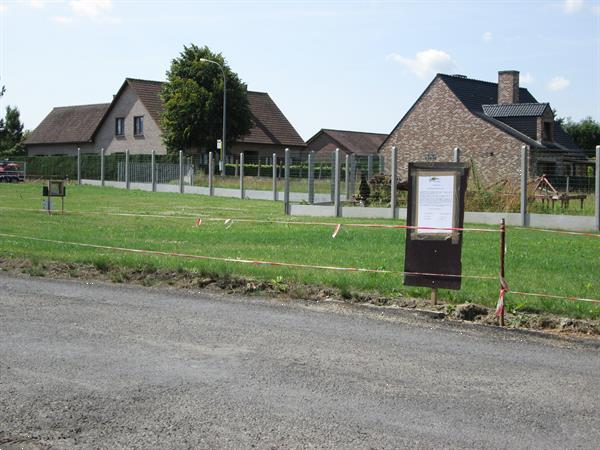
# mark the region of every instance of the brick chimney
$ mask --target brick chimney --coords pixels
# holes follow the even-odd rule
[[[519,71],[499,71],[498,76],[498,104],[508,104],[519,103]]]

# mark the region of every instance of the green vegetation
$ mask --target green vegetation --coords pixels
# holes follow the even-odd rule
[[[11,158],[25,154],[25,149],[23,143],[27,135],[23,125],[20,119],[20,113],[17,107],[11,107],[9,104],[6,108],[5,118],[0,118],[0,158]],[[4,93],[4,88],[0,89],[0,93]]]
[[[144,192],[71,185],[67,188],[66,215],[48,215],[40,211],[42,184],[0,185],[0,233],[76,242],[200,255],[321,265],[373,268],[403,271],[405,231],[399,229],[343,228],[334,240],[331,236],[336,223],[359,223],[357,219],[317,219],[332,225],[257,224],[235,221],[236,218],[311,221],[315,218],[290,218],[283,215],[283,204],[276,202],[215,198],[202,196]],[[338,288],[346,296],[359,290],[390,296],[429,296],[427,289],[403,287],[400,275],[359,273],[277,267],[126,253],[0,236],[3,257],[24,258],[46,264],[51,261],[92,264],[102,272],[123,266],[139,268],[144,271],[162,269],[210,274],[246,276],[268,281],[275,280],[283,287],[297,282]],[[507,280],[513,290],[598,299],[600,295],[598,276],[600,272],[600,241],[596,237],[571,236],[509,228],[507,239]],[[498,233],[465,232],[463,252],[463,274],[495,277],[498,272]],[[507,297],[507,310],[548,312],[575,317],[600,318],[600,306],[591,303],[522,297],[510,293]],[[494,306],[497,299],[499,283],[495,280],[477,280],[466,278],[461,291],[440,291],[441,298],[453,303],[469,301]],[[217,219],[235,219],[231,227],[227,227]],[[203,218],[202,226],[194,227],[197,217]],[[32,275],[43,275],[42,269],[34,268]],[[364,222],[393,223],[385,220],[369,220]],[[121,276],[115,275],[115,281],[123,281]],[[146,214],[161,215],[139,217]]]
[[[559,119],[564,129],[573,139],[580,148],[587,150],[594,150],[596,145],[599,145],[600,141],[600,124],[590,116],[589,116],[577,122],[573,121],[570,117],[563,119]]]
[[[181,149],[215,149],[217,140],[222,137],[224,99],[223,95],[225,82],[227,95],[226,123],[227,143],[232,142],[248,133],[252,127],[252,117],[249,106],[246,86],[235,72],[231,71],[222,53],[214,53],[207,46],[201,47],[192,44],[184,47],[180,55],[172,60],[161,95],[165,108],[161,116],[161,127],[163,131],[163,140],[169,152],[175,152]]]
[[[272,190],[272,177],[244,176],[244,185],[245,189],[254,190],[264,190],[268,191]],[[240,183],[239,176],[229,176],[222,177],[215,174],[214,181],[214,186],[218,188],[222,188],[239,189]],[[290,181],[290,190],[293,192],[308,192],[308,184],[307,179],[292,178]],[[331,193],[331,179],[323,179],[321,180],[315,180],[315,193]],[[194,179],[195,185],[208,187],[208,176],[201,172],[196,172]],[[277,182],[277,189],[282,192],[284,188],[284,180],[280,178]]]

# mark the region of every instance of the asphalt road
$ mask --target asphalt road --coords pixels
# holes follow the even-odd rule
[[[207,292],[189,293],[171,290],[29,278],[16,278],[0,274],[0,448],[87,448],[290,447],[385,448],[411,447],[498,448],[597,448],[600,441],[600,347],[474,326],[453,324],[401,314],[371,312],[339,305],[238,297]]]

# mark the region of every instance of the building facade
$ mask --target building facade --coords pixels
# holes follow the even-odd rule
[[[438,74],[393,130],[378,150],[385,156],[389,169],[391,150],[394,145],[398,151],[399,176],[406,179],[408,163],[415,161],[451,161],[454,147],[460,148],[462,161],[471,162],[474,175],[484,184],[507,180],[511,181],[520,178],[521,148],[524,144],[530,147],[530,164],[531,174],[538,174],[544,169],[566,174],[575,168],[568,161],[574,158],[585,158],[585,154],[577,147],[555,119],[549,103],[540,103],[525,89],[519,87],[519,73],[515,71],[499,71],[498,83],[469,79],[464,76]]]
[[[157,155],[166,154],[167,150],[162,140],[162,131],[160,125],[160,115],[163,110],[163,103],[160,97],[163,82],[127,78],[113,99],[111,103],[95,105],[83,105],[54,108],[31,134],[25,143],[29,155],[63,155],[76,154],[78,148],[84,153],[99,153],[103,148],[106,154],[122,153],[128,150],[132,154],[150,154],[153,150]],[[305,152],[306,144],[288,120],[267,93],[248,91],[248,97],[253,125],[249,133],[227,147],[227,153],[234,158],[243,152],[250,158],[271,157],[274,153],[281,157],[286,147],[297,153]],[[186,154],[200,153],[196,150],[186,149]]]
[[[323,161],[330,161],[332,152],[338,147],[343,154],[360,156],[377,155],[378,149],[387,137],[386,134],[362,132],[344,130],[322,129],[307,141],[307,150],[310,152],[315,152],[316,160]]]

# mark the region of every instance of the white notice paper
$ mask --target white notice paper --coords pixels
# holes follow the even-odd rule
[[[454,192],[455,176],[450,175],[440,176],[430,175],[430,176],[418,176],[417,221],[416,226],[421,227],[450,228],[453,227],[454,197]],[[420,234],[451,234],[450,230],[428,229],[418,229],[416,232]]]

